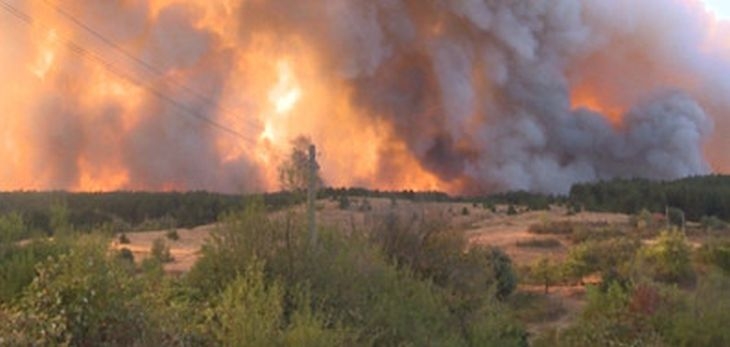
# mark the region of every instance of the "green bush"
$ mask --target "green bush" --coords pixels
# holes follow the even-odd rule
[[[595,287],[588,287],[586,307],[574,325],[564,330],[560,334],[544,336],[537,339],[535,346],[662,346],[661,338],[657,333],[640,314],[632,314],[630,310],[631,298],[631,291],[615,283],[604,292]]]
[[[693,292],[681,291],[675,287],[649,282],[639,282],[629,286],[623,286],[617,283],[610,284],[605,291],[595,287],[588,287],[587,304],[580,317],[568,328],[538,336],[533,342],[534,346],[705,346],[723,346],[730,345],[730,332],[725,326],[730,316],[730,300],[727,295],[727,291],[730,287],[730,278],[719,273],[712,272],[698,280],[698,284]]]
[[[73,233],[74,229],[69,220],[70,212],[66,202],[64,201],[56,201],[50,205],[49,220],[50,218],[49,224],[53,235],[62,237],[67,236]]]
[[[343,210],[347,210],[350,208],[351,204],[350,199],[345,195],[340,195],[338,199],[338,205],[339,209]]]
[[[340,341],[338,330],[350,331],[347,344],[366,345],[467,345],[478,336],[477,331],[490,331],[490,338],[496,341],[522,341],[524,330],[508,316],[491,316],[484,312],[497,312],[503,305],[495,300],[495,273],[511,282],[502,289],[507,294],[517,284],[507,255],[486,249],[464,253],[464,240],[447,233],[434,233],[427,244],[408,250],[412,243],[403,239],[414,234],[399,235],[383,244],[357,234],[348,236],[328,229],[320,229],[319,242],[315,249],[310,246],[306,232],[295,217],[269,218],[261,206],[250,205],[246,211],[228,216],[222,226],[211,235],[211,242],[203,249],[203,255],[186,279],[200,295],[200,300],[217,300],[209,294],[224,292],[233,295],[230,288],[243,285],[241,274],[245,274],[253,264],[259,263],[267,289],[283,292],[284,322],[296,322],[297,310],[310,307],[311,313],[303,314],[321,318],[303,320],[306,324],[283,325],[285,340],[300,339],[309,336],[320,336],[327,341]],[[422,267],[423,273],[416,273],[411,264],[400,263],[381,248],[387,244],[395,247],[390,250],[407,259],[428,259],[423,254],[432,254],[434,261]],[[308,288],[311,305],[301,305],[292,300],[301,288]],[[448,264],[456,264],[456,268],[449,272]],[[269,307],[278,307],[279,303],[274,302]],[[482,333],[480,341],[486,341]],[[433,285],[438,280],[443,284]]]
[[[5,244],[9,244],[30,237],[30,231],[20,214],[16,213],[10,213],[5,215],[0,215],[0,247]]]
[[[171,228],[165,233],[166,238],[172,241],[178,241],[180,238],[179,234],[176,228]]]
[[[69,243],[61,240],[54,240],[38,239],[24,245],[12,245],[0,246],[0,304],[9,302],[18,297],[27,286],[32,282],[36,275],[36,266],[50,257],[57,257],[67,252],[69,248]]]
[[[133,252],[129,249],[125,247],[125,248],[120,249],[118,253],[118,258],[129,263],[134,264],[135,259],[134,256]]]
[[[572,242],[577,243],[581,243],[589,241],[600,241],[618,238],[622,238],[627,236],[627,233],[623,230],[617,227],[609,227],[593,225],[580,226],[576,226],[569,237]]]
[[[611,239],[598,241],[588,241],[571,247],[566,258],[564,268],[566,274],[575,279],[579,279],[586,275],[593,273],[598,272],[605,276],[609,274],[619,276],[621,280],[627,279],[631,270],[631,265],[641,245],[639,240],[632,238],[615,238]]]
[[[469,247],[468,241],[463,232],[450,230],[446,222],[438,220],[413,219],[406,220],[394,214],[389,214],[376,221],[370,234],[371,238],[396,264],[407,267],[417,275],[442,287],[453,291],[466,298],[481,296],[493,286],[498,286],[497,296],[506,297],[514,289],[516,280],[509,257],[501,250],[477,246]]]
[[[265,280],[262,263],[253,262],[245,272],[231,282],[217,298],[214,306],[209,314],[207,323],[211,329],[214,337],[220,345],[233,346],[340,346],[345,344],[347,333],[337,328],[327,329],[326,322],[313,314],[306,294],[296,296],[300,302],[292,303],[296,307],[290,308],[289,319],[285,318],[286,292],[282,284],[276,281],[270,282]]]
[[[516,242],[516,246],[519,247],[542,248],[558,248],[562,247],[562,243],[558,239],[552,238],[534,238],[526,240]]]
[[[144,340],[145,324],[144,307],[136,298],[141,288],[135,285],[133,278],[117,260],[107,256],[107,241],[94,236],[82,236],[66,254],[50,258],[37,268],[38,274],[28,289],[24,293],[15,307],[12,319],[0,328],[12,331],[7,335],[5,331],[0,331],[0,336],[13,336],[12,345],[26,341],[40,341],[49,345],[63,345],[67,344],[80,346],[103,345],[132,345]]]
[[[174,259],[170,251],[169,247],[166,243],[163,238],[158,238],[154,240],[150,250],[150,257],[156,261],[163,263],[168,263],[174,261]]]
[[[125,233],[121,233],[120,235],[119,233],[118,242],[121,244],[128,244],[131,242]]]
[[[544,294],[549,294],[549,287],[561,281],[563,276],[561,266],[548,258],[543,257],[536,262],[530,267],[529,276],[532,280],[544,286]]]
[[[718,244],[720,245],[711,246],[710,251],[710,259],[714,265],[718,266],[721,269],[727,274],[730,274],[730,243]]]
[[[566,221],[559,221],[555,222],[548,222],[536,224],[531,225],[528,229],[528,232],[536,234],[544,234],[563,235],[567,235],[572,234],[575,226],[572,222]]]
[[[203,293],[217,293],[224,289],[230,281],[236,278],[236,274],[244,272],[255,258],[264,261],[267,267],[287,268],[288,272],[293,271],[294,257],[298,251],[302,251],[303,237],[304,231],[300,229],[303,223],[287,214],[285,222],[280,219],[274,220],[267,217],[265,208],[262,201],[251,201],[243,211],[230,213],[222,218],[222,223],[213,230],[207,243],[203,246],[201,251],[202,255],[185,278],[191,286]]]
[[[701,218],[700,223],[703,229],[707,231],[716,231],[723,230],[727,229],[727,223],[724,221],[714,216],[705,216]]]
[[[661,281],[679,283],[685,283],[693,281],[695,276],[691,260],[692,250],[686,239],[684,233],[678,230],[671,230],[667,231],[663,231],[655,244],[643,248],[642,253],[642,258],[649,266],[654,278]]]
[[[362,200],[358,210],[362,212],[368,212],[373,210],[372,206],[369,200],[370,199],[365,198],[363,199]]]
[[[727,294],[730,289],[730,278],[721,273],[712,272],[699,279],[697,287],[694,292],[689,294],[679,293],[678,304],[668,305],[656,314],[664,317],[659,322],[658,327],[668,345],[675,346],[730,346],[730,332],[727,328],[727,323],[730,318],[730,298]]]
[[[496,294],[499,299],[505,299],[516,290],[518,283],[518,279],[513,266],[512,260],[501,248],[491,247],[489,250],[489,259],[496,282]]]
[[[518,292],[509,298],[509,305],[514,311],[516,316],[522,321],[532,323],[554,322],[564,316],[568,312],[562,300],[556,300],[550,297],[538,293],[526,292]]]

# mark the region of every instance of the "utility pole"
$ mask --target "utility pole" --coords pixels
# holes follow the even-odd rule
[[[308,153],[308,179],[307,202],[307,213],[308,225],[310,240],[310,244],[312,248],[316,246],[317,242],[317,235],[315,217],[316,184],[317,171],[316,156],[316,149],[314,145],[310,145]]]

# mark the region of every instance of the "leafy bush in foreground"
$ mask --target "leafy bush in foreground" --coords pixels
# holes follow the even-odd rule
[[[486,260],[493,257],[503,264],[509,264],[507,256],[485,252],[468,252],[473,259],[463,264],[475,264],[472,268],[461,266],[454,272],[464,272],[450,279],[459,282],[459,276],[465,280],[476,274],[474,284],[482,278],[488,285],[478,284],[484,291],[470,291],[472,296],[453,296],[453,289],[433,284],[430,278],[423,278],[408,267],[400,267],[389,262],[379,247],[363,237],[356,235],[347,236],[335,231],[321,230],[317,248],[310,248],[305,232],[293,216],[268,217],[262,207],[252,206],[243,212],[229,216],[226,223],[214,232],[199,261],[187,277],[187,281],[204,297],[216,292],[227,291],[234,282],[241,286],[239,275],[250,271],[251,264],[261,263],[264,280],[272,291],[284,291],[284,322],[292,322],[296,311],[308,307],[312,310],[314,317],[329,317],[322,326],[330,336],[340,336],[339,332],[348,331],[344,338],[356,345],[437,345],[446,346],[483,345],[488,342],[496,346],[516,346],[524,343],[525,335],[520,325],[515,323],[507,314],[501,315],[496,312],[505,312],[502,304],[496,301],[492,289],[495,268],[503,277],[509,277],[508,265],[495,266]],[[441,247],[452,242],[447,239],[429,245],[429,252],[440,255],[445,259],[460,259],[464,254],[462,247]],[[302,288],[307,288],[311,305],[296,304],[292,299]],[[448,273],[448,268],[436,270],[439,264],[432,264],[433,273]],[[480,273],[489,274],[489,278],[481,277]],[[317,331],[311,325],[306,331]],[[514,287],[508,287],[501,290],[511,291]],[[453,264],[448,260],[443,265]],[[448,277],[438,279],[448,281]]]
[[[35,344],[40,341],[47,345],[57,345],[68,344],[77,346],[94,345],[109,345],[116,346],[129,345],[145,336],[145,323],[143,306],[136,298],[141,288],[137,287],[131,274],[116,259],[106,253],[107,240],[92,236],[84,236],[70,249],[69,253],[50,258],[38,267],[38,275],[19,300],[18,304],[11,312],[10,323],[0,327],[0,335],[16,339],[7,342],[12,345]]]

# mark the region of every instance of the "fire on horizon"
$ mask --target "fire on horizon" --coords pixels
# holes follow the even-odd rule
[[[459,193],[476,193],[520,189],[545,192],[565,192],[572,183],[617,177],[643,177],[668,179],[713,172],[729,172],[730,124],[730,3],[723,0],[544,0],[521,2],[482,0],[330,0],[316,1],[276,0],[148,0],[110,1],[0,0],[0,112],[0,190],[35,189],[101,190],[134,189],[165,190],[203,189],[229,192],[277,190],[277,167],[295,137],[309,136],[324,155],[320,159],[327,184],[389,189],[433,189]]]

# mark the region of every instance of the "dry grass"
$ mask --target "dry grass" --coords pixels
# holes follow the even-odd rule
[[[390,213],[395,213],[404,218],[422,218],[426,220],[448,221],[449,227],[466,233],[472,244],[496,246],[502,248],[512,259],[516,266],[524,266],[544,257],[556,260],[564,259],[569,248],[561,245],[571,245],[570,234],[539,236],[529,232],[530,226],[548,222],[594,224],[617,226],[627,226],[629,217],[625,215],[605,213],[584,213],[568,216],[566,209],[554,208],[548,211],[525,212],[515,215],[507,215],[505,206],[498,206],[496,213],[467,203],[446,203],[428,202],[424,203],[398,200],[394,206],[390,199],[367,198],[367,203],[371,208],[367,210],[357,208],[363,204],[363,198],[353,197],[349,209],[344,210],[340,208],[338,201],[324,200],[317,201],[318,209],[317,219],[320,226],[336,228],[349,233],[365,232],[374,221]],[[523,304],[521,313],[530,331],[534,333],[568,325],[577,315],[583,306],[585,288],[578,286],[554,286],[546,297],[542,292],[542,286],[521,286],[516,296],[517,301],[521,296],[530,299]],[[116,249],[127,248],[132,251],[137,262],[149,257],[151,246],[156,238],[166,239],[174,261],[163,265],[167,272],[177,274],[187,272],[199,258],[201,248],[216,225],[208,225],[190,229],[176,229],[180,239],[174,241],[166,238],[167,230],[143,232],[127,232],[129,244],[120,244],[117,237],[112,246]],[[304,208],[300,206],[288,211],[281,211],[271,214],[275,218],[282,218],[291,211],[303,215]],[[470,213],[463,214],[465,207]]]
[[[154,240],[160,238],[165,240],[170,249],[171,255],[175,259],[171,262],[164,264],[164,269],[169,273],[182,273],[188,271],[198,259],[202,245],[206,242],[211,230],[215,228],[215,225],[208,225],[190,229],[177,229],[179,239],[175,241],[169,240],[166,236],[168,230],[142,232],[130,232],[125,234],[129,240],[129,244],[121,244],[116,238],[112,244],[112,248],[117,249],[128,248],[134,255],[135,261],[139,262],[144,259],[150,256],[150,251]]]
[[[549,248],[550,249],[555,248],[559,248],[563,246],[562,242],[555,238],[533,238],[528,240],[516,242],[516,246],[519,247],[545,248]]]

